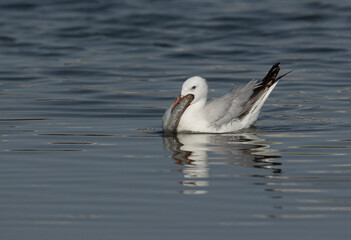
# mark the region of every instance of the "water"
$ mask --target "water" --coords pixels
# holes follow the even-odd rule
[[[106,1],[94,0],[85,2],[60,0],[42,1],[4,1],[0,2],[0,178],[0,239],[287,239],[347,239],[351,237],[349,223],[351,219],[350,105],[351,47],[351,5],[349,1],[296,1],[287,3],[273,0],[261,1]],[[275,89],[266,103],[255,127],[238,133],[217,135],[180,135],[176,138],[161,138],[161,118],[164,111],[179,92],[182,83],[188,76],[199,75],[208,79],[211,97],[221,96],[234,86],[246,83],[253,78],[261,79],[276,60],[281,62],[282,73],[294,69]]]

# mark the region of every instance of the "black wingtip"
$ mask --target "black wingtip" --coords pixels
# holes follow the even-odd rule
[[[263,79],[259,82],[257,84],[254,89],[254,91],[252,97],[253,97],[257,96],[260,92],[271,87],[273,85],[280,79],[289,73],[289,72],[279,77],[277,77],[278,74],[280,70],[280,62],[276,62],[271,68]]]
[[[274,84],[278,79],[277,80],[277,76],[280,70],[280,62],[278,62],[274,64],[268,72],[266,76],[262,79],[262,85],[270,86]]]
[[[278,74],[280,70],[280,62],[276,62],[271,68],[267,74],[262,80],[259,84],[259,86],[266,86],[270,87],[271,86],[279,80],[293,71],[295,70],[291,70],[287,72],[282,75],[277,77]]]

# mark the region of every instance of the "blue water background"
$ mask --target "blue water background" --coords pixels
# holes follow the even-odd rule
[[[0,6],[0,239],[280,239],[349,239],[351,215],[351,126],[351,2],[346,0],[332,1],[303,0],[299,1],[226,1],[189,0],[171,1],[129,1],[2,0]],[[240,133],[211,135],[188,135],[163,139],[161,132],[161,119],[165,110],[179,93],[183,81],[194,74],[207,78],[211,97],[217,97],[253,79],[261,79],[273,63],[281,61],[282,73],[294,70],[280,82],[267,101],[255,126]]]

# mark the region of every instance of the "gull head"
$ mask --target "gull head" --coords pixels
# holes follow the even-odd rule
[[[194,106],[200,107],[206,103],[208,89],[207,85],[206,80],[200,77],[196,76],[188,79],[183,83],[181,94],[171,105],[164,114],[162,123],[162,127],[165,134],[173,134],[177,132],[178,126],[185,111],[193,104],[198,103]]]
[[[184,97],[190,94],[194,95],[194,99],[191,104],[198,103],[196,102],[204,101],[206,102],[208,90],[208,87],[205,79],[201,77],[197,76],[195,76],[188,79],[183,83],[181,93],[181,97]]]

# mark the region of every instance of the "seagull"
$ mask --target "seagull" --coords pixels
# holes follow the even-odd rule
[[[163,116],[162,125],[164,134],[189,133],[223,133],[234,132],[252,126],[257,119],[261,109],[264,103],[280,79],[292,71],[277,77],[280,69],[279,62],[273,65],[265,77],[260,81],[253,80],[245,85],[231,91],[225,95],[207,102],[208,86],[204,78],[197,76],[192,77],[188,79],[183,83],[181,93],[177,99],[171,104]]]

